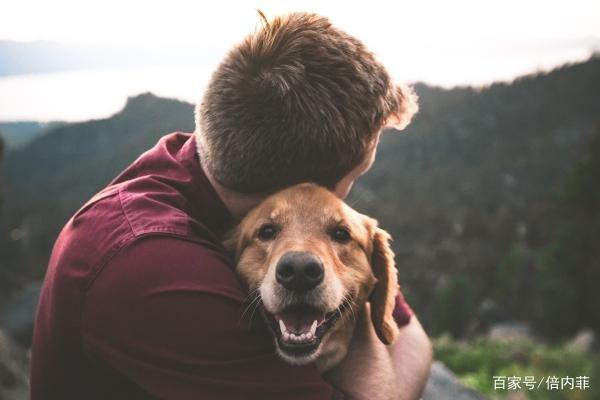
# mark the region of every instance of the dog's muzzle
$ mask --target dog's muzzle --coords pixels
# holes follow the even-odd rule
[[[275,276],[280,298],[285,305],[281,310],[271,313],[265,311],[265,315],[275,335],[280,351],[289,357],[298,360],[308,357],[316,352],[325,334],[337,321],[344,311],[341,305],[332,310],[322,304],[323,286],[325,275],[325,269],[321,259],[309,251],[290,251],[283,254],[275,266]]]

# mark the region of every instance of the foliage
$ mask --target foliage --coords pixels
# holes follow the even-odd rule
[[[584,202],[591,208],[599,204],[595,197],[569,204],[564,203],[562,192],[570,171],[578,165],[579,160],[599,158],[587,154],[590,139],[596,135],[600,114],[600,58],[596,57],[585,63],[566,66],[547,74],[528,76],[509,84],[497,84],[480,89],[456,88],[448,91],[417,84],[422,111],[404,133],[384,134],[378,159],[373,168],[357,185],[351,203],[365,213],[375,216],[393,236],[403,289],[426,327],[436,335],[445,330],[456,336],[464,335],[475,310],[487,298],[493,298],[510,318],[532,321],[544,336],[555,337],[571,334],[586,326],[598,326],[600,312],[579,313],[585,286],[591,285],[582,278],[596,276],[590,271],[600,269],[592,248],[579,243],[581,255],[588,261],[575,263],[575,246],[589,220],[574,217]],[[579,193],[589,193],[599,178],[594,174],[569,187],[586,187]],[[457,279],[466,281],[465,294],[456,289]],[[566,243],[560,235],[572,235],[572,244]],[[462,306],[462,298],[470,299],[471,306]],[[584,237],[594,237],[589,231]]]
[[[0,122],[0,130],[2,133],[4,139],[6,150],[12,150],[24,146],[47,131],[54,128],[64,125],[64,123],[58,122],[47,122],[25,121],[15,121],[13,122]]]
[[[456,336],[462,333],[463,327],[469,323],[469,317],[475,311],[473,308],[473,296],[467,278],[463,276],[455,276],[442,283],[442,286],[436,290],[436,295],[433,300],[431,307],[426,312],[432,322],[429,327],[430,334],[437,335],[446,332],[450,333]]]
[[[551,228],[548,243],[537,248],[522,242],[515,243],[504,258],[496,272],[495,299],[507,309],[516,319],[531,320],[539,331],[555,338],[571,334],[578,328],[591,327],[600,331],[600,292],[595,288],[600,279],[600,253],[597,248],[597,241],[600,236],[600,186],[600,126],[591,138],[584,143],[581,159],[565,174],[555,212],[549,216],[554,222]]]
[[[456,374],[463,383],[486,394],[493,399],[503,398],[513,391],[506,391],[494,390],[493,376],[515,376],[519,377],[534,376],[538,383],[540,379],[550,376],[565,377],[590,376],[590,389],[584,391],[578,390],[551,391],[546,389],[545,382],[539,389],[531,390],[524,390],[527,399],[571,399],[583,400],[600,398],[600,387],[597,380],[600,376],[600,357],[599,353],[585,354],[571,351],[564,345],[545,345],[533,342],[495,342],[482,339],[471,342],[465,342],[455,341],[447,337],[441,337],[434,341],[434,347],[435,357],[444,363]]]

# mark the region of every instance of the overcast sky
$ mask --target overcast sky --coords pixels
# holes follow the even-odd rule
[[[57,0],[47,1],[17,0],[4,2],[0,9],[0,40],[43,40],[81,44],[189,45],[190,51],[201,52],[206,62],[197,71],[207,77],[198,78],[198,82],[205,82],[214,66],[231,46],[240,40],[260,23],[255,9],[260,8],[270,17],[292,11],[312,11],[328,16],[333,23],[364,41],[388,67],[392,75],[399,81],[422,81],[447,87],[455,85],[484,85],[497,80],[509,80],[521,74],[548,69],[565,62],[585,60],[593,49],[600,50],[600,0],[530,0],[476,1],[457,0],[445,1],[339,1],[335,0],[303,1],[225,0],[209,2],[175,0],[163,1],[131,1],[123,0],[79,1]],[[197,99],[179,92],[174,95],[193,101]],[[22,83],[14,79],[5,83],[16,87]],[[168,88],[169,81],[160,83]]]
[[[19,0],[4,3],[0,17],[0,37],[23,40],[42,39],[81,43],[100,42],[146,42],[150,40],[169,43],[178,42],[198,43],[235,41],[257,22],[255,8],[261,8],[270,16],[291,11],[304,10],[314,11],[328,16],[337,24],[370,42],[391,45],[393,37],[404,42],[414,40],[421,42],[441,39],[467,39],[476,36],[489,39],[554,38],[577,38],[592,35],[600,36],[600,2],[596,0],[554,0],[452,1],[339,1],[333,0],[275,1],[247,0],[208,2],[175,0],[163,1],[134,1],[120,0],[80,1],[58,0],[48,1]]]
[[[84,1],[56,0],[48,1],[18,0],[4,3],[0,13],[0,39],[31,40],[48,40],[69,43],[190,44],[190,49],[206,52],[216,62],[227,49],[255,27],[258,21],[255,9],[260,7],[269,16],[300,10],[313,11],[328,16],[334,23],[363,40],[387,64],[398,79],[425,80],[445,85],[456,83],[481,82],[491,79],[506,79],[529,70],[548,67],[563,60],[584,58],[600,41],[600,0],[575,0],[431,1],[357,1],[225,0],[209,2],[175,0],[163,1],[136,1],[118,0]]]

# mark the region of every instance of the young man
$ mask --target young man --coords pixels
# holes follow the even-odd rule
[[[172,134],[164,137],[79,210],[67,223],[54,246],[40,301],[34,335],[31,378],[32,399],[340,399],[346,390],[363,399],[377,398],[381,387],[378,370],[392,368],[397,380],[391,384],[397,398],[416,398],[428,377],[431,355],[429,340],[400,296],[394,313],[402,331],[397,343],[385,348],[372,334],[357,345],[387,356],[370,365],[341,365],[349,378],[337,375],[335,388],[311,366],[289,366],[277,357],[270,334],[261,318],[241,318],[248,296],[238,281],[221,242],[223,233],[270,192],[304,181],[315,181],[345,198],[355,179],[371,167],[382,127],[388,124],[405,125],[417,108],[411,93],[393,84],[385,70],[359,41],[333,27],[325,17],[301,13],[275,19],[236,46],[214,73],[198,110],[196,135]]]

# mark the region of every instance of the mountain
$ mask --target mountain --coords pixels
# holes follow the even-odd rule
[[[563,202],[563,193],[580,169],[584,177],[577,180],[586,183],[578,193],[585,198],[597,170],[578,167],[584,160],[596,158],[596,153],[589,153],[594,136],[600,136],[600,57],[593,57],[586,62],[564,66],[548,73],[526,76],[511,82],[480,88],[461,87],[448,90],[416,84],[422,110],[406,131],[385,133],[374,168],[358,182],[348,203],[380,220],[381,226],[393,234],[403,291],[431,333],[465,334],[480,303],[490,298],[512,318],[530,320],[547,336],[565,335],[585,325],[600,328],[600,311],[592,316],[595,302],[589,283],[597,266],[590,250],[575,263],[573,242],[563,240],[562,232],[576,232],[575,236],[588,240],[596,231],[583,229],[595,211],[593,200],[586,216],[572,217],[584,208]],[[193,130],[193,105],[146,94],[131,98],[123,110],[109,118],[57,127],[22,148],[8,153],[0,170],[5,200],[0,219],[0,292],[42,277],[53,241],[63,224],[79,206],[167,132]],[[551,312],[560,312],[568,317],[556,319]]]
[[[509,84],[496,84],[481,89],[461,88],[446,90],[419,85],[416,89],[420,97],[421,112],[405,132],[384,135],[376,164],[360,183],[353,201],[363,211],[378,216],[382,223],[394,235],[401,280],[409,299],[424,313],[432,331],[462,333],[484,299],[489,298],[500,304],[512,319],[534,320],[539,329],[554,333],[570,333],[578,326],[600,326],[597,319],[592,324],[590,302],[582,301],[587,274],[576,275],[576,265],[560,264],[565,270],[547,273],[558,235],[564,224],[560,215],[565,213],[561,197],[570,172],[580,160],[585,158],[592,138],[600,135],[600,57],[595,57],[586,62],[562,67],[547,74],[525,76]],[[585,270],[600,269],[600,261],[590,261]],[[564,316],[556,317],[558,311],[564,311]],[[575,210],[567,210],[567,219]],[[600,315],[600,309],[594,309],[595,315]],[[569,310],[562,309],[568,304],[572,306]]]
[[[26,146],[7,153],[0,167],[1,186],[3,190],[4,203],[0,213],[0,300],[10,287],[23,281],[23,277],[42,276],[55,237],[69,217],[83,202],[106,184],[144,151],[152,147],[161,136],[172,131],[193,131],[193,105],[179,101],[159,98],[151,94],[142,94],[128,100],[123,110],[109,118],[60,126],[41,136]]]
[[[48,122],[26,121],[17,121],[13,122],[0,122],[0,135],[4,140],[7,150],[10,150],[24,146],[46,131],[61,125],[61,122]]]

